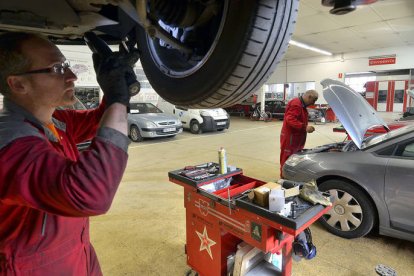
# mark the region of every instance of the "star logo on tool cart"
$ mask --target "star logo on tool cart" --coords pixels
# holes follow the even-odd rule
[[[215,241],[211,240],[208,236],[208,235],[205,225],[203,233],[199,233],[197,230],[196,232],[201,242],[200,247],[200,251],[205,250],[206,250],[210,257],[213,259],[211,250],[211,246],[215,245],[216,243]]]

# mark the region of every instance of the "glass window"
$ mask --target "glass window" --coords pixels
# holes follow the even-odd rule
[[[387,97],[388,91],[386,90],[379,90],[378,95],[378,103],[386,103],[387,101]]]
[[[392,156],[394,152],[395,147],[394,145],[389,147],[388,147],[377,152],[378,155],[385,156]]]
[[[152,104],[150,103],[130,103],[129,112],[129,113],[134,114],[138,114],[157,113],[162,113],[162,111]]]
[[[365,84],[370,81],[375,81],[377,77],[373,76],[357,76],[353,77],[347,76],[345,78],[345,84],[349,85],[349,86],[357,92],[361,93],[365,92]]]
[[[175,106],[176,109],[179,109],[184,111],[188,111],[188,108],[183,107],[179,106]]]
[[[411,159],[414,159],[414,141],[410,141],[410,142],[400,145],[398,147],[397,151],[396,156],[399,156]]]
[[[395,90],[394,97],[394,103],[403,103],[404,97],[404,90]]]

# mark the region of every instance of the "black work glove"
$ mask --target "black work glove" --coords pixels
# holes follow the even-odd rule
[[[107,107],[116,102],[122,104],[128,107],[131,95],[128,80],[135,79],[135,74],[133,70],[133,66],[139,60],[139,54],[135,51],[128,53],[123,53],[115,52],[108,56],[103,57],[95,53],[92,56],[98,83],[103,91]]]

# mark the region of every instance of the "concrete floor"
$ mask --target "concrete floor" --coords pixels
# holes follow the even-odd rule
[[[279,178],[279,135],[282,122],[253,122],[242,118],[232,117],[230,130],[222,132],[194,135],[186,131],[174,138],[147,140],[141,143],[131,143],[129,151],[130,158],[123,180],[108,214],[91,219],[91,239],[96,249],[104,275],[184,275],[189,268],[186,264],[186,256],[184,252],[185,238],[185,210],[183,204],[183,188],[168,181],[167,173],[185,166],[218,160],[217,150],[222,146],[226,149],[229,164],[242,168],[246,175],[266,181],[273,181]],[[376,275],[374,268],[377,264],[385,264],[395,269],[399,275],[414,275],[414,243],[372,234],[361,239],[349,240],[336,237],[325,230],[316,222],[312,227],[313,241],[317,248],[317,257],[309,261],[293,262],[293,275],[347,275]],[[333,133],[332,128],[338,124],[329,123],[324,125],[316,125],[316,132],[308,136],[307,148],[344,139],[344,134]]]

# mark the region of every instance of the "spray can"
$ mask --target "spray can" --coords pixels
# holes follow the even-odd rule
[[[219,158],[219,162],[220,174],[226,174],[227,172],[227,160],[225,148],[221,147],[218,152]]]

